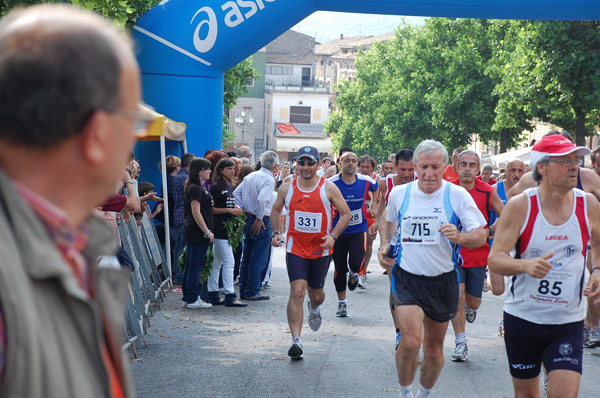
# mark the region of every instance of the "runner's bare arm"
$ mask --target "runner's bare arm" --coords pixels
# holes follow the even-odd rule
[[[339,221],[331,234],[322,238],[324,242],[321,246],[325,249],[332,248],[336,240],[345,230],[351,218],[351,212],[346,202],[337,186],[330,181],[326,181],[326,191],[328,199],[337,209],[340,215]]]
[[[499,217],[498,229],[494,237],[494,241],[488,259],[488,266],[490,270],[501,275],[514,275],[526,273],[535,278],[542,278],[549,272],[552,267],[551,263],[547,261],[554,253],[544,253],[543,256],[532,259],[518,259],[512,258],[509,254],[514,247],[519,237],[521,228],[525,221],[526,215],[528,210],[527,199],[526,195],[520,195],[515,197],[505,205],[504,216]]]
[[[377,254],[378,259],[382,268],[386,269],[390,269],[393,265],[395,261],[394,259],[390,259],[387,255],[390,249],[390,240],[396,228],[396,222],[390,223],[386,218],[384,214],[379,223],[380,242],[380,246],[379,250]]]
[[[582,185],[585,192],[594,195],[596,201],[600,201],[600,178],[593,170],[581,168],[579,170]]]
[[[456,226],[450,223],[446,223],[441,226],[439,230],[448,240],[455,244],[471,249],[482,247],[485,243],[489,233],[483,226],[479,227],[467,232],[459,232]]]
[[[534,180],[531,172],[527,172],[529,173],[524,174],[517,184],[511,188],[509,192],[506,192],[507,202],[512,198],[523,192],[525,190],[537,186],[537,182]]]
[[[600,301],[600,269],[597,268],[600,267],[600,206],[596,205],[596,197],[592,194],[586,194],[588,203],[588,219],[590,226],[590,238],[589,243],[591,248],[592,268],[593,272],[590,275],[588,282],[583,294],[594,300],[594,305]]]
[[[335,165],[331,165],[325,172],[323,176],[325,178],[329,178],[335,175],[337,170],[336,166]]]
[[[375,221],[379,224],[384,211],[386,206],[385,205],[385,197],[387,193],[387,188],[386,179],[380,179],[378,183],[378,189],[381,196],[381,201],[380,199],[381,205],[377,207],[375,215]]]
[[[281,224],[280,226],[281,218],[281,213],[283,209],[285,202],[286,197],[290,186],[289,180],[287,183],[283,183],[279,188],[277,197],[272,209],[270,217],[271,225],[273,231],[281,232]],[[273,236],[271,244],[276,247],[281,247],[281,235],[277,236]]]

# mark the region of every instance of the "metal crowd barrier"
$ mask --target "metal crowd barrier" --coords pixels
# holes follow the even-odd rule
[[[137,226],[133,216],[126,223],[121,219],[117,224],[123,247],[131,259],[134,266],[132,270],[124,322],[125,334],[125,340],[122,346],[123,351],[131,347],[134,358],[138,357],[135,342],[142,341],[144,348],[148,346],[145,336],[150,325],[150,319],[153,315],[152,309],[154,305],[160,310],[160,303],[164,301],[165,295],[165,287],[172,287],[170,264],[167,264],[165,253],[162,249],[153,223],[144,212],[141,228]]]

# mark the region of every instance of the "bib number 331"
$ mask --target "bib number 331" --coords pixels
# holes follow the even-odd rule
[[[322,213],[315,213],[299,211],[294,211],[294,226],[297,231],[307,233],[317,233],[321,232],[322,220]]]

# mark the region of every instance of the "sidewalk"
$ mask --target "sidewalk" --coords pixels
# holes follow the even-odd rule
[[[289,288],[283,248],[275,248],[271,288],[260,293],[272,296],[269,301],[251,302],[247,308],[230,308],[221,306],[200,310],[180,309],[181,293],[169,292],[161,311],[156,311],[147,337],[150,348],[138,348],[140,359],[131,363],[137,395],[144,398],[181,397],[248,397],[397,397],[399,393],[394,356],[395,332],[388,306],[389,280],[373,257],[369,266],[368,289],[348,292],[348,318],[336,318],[337,299],[333,282],[333,264],[330,268],[325,288],[327,296],[322,307],[323,324],[318,332],[311,331],[306,322],[306,312],[302,333],[304,356],[303,361],[292,361],[286,358],[291,339],[287,324],[286,309]],[[497,335],[497,326],[501,316],[503,299],[484,292],[483,301],[475,323],[467,325],[469,360],[465,363],[453,363],[450,358],[454,348],[454,336],[450,325],[447,334],[444,352],[446,359],[441,375],[435,387],[433,396],[454,398],[513,397],[513,391],[502,338]],[[584,371],[579,397],[598,397],[597,375],[600,371],[600,349],[585,349]],[[374,254],[378,244],[376,240]]]

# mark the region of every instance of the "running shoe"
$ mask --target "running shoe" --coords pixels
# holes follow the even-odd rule
[[[362,289],[366,289],[367,285],[367,279],[366,275],[358,275],[358,287]]]
[[[472,309],[465,305],[465,309],[466,321],[470,323],[472,323],[475,321],[476,317],[477,311]]]
[[[296,337],[294,340],[292,345],[288,351],[288,356],[293,360],[301,360],[303,357],[303,349],[302,344],[299,338]]]
[[[338,303],[338,308],[336,314],[337,317],[346,317],[348,316],[347,311],[347,304],[345,303]]]
[[[268,281],[267,282],[263,282],[261,286],[261,289],[271,289],[271,286]]]
[[[457,362],[464,362],[467,360],[468,348],[466,341],[465,343],[460,343],[455,346],[455,348],[454,352],[452,356],[452,361]]]
[[[597,329],[591,329],[590,331],[589,344],[590,348],[600,347],[600,329],[596,328]]]
[[[311,312],[311,310],[310,301],[307,302],[308,311],[309,315],[308,320],[309,327],[314,331],[318,331],[321,325],[322,321],[322,317],[319,308],[317,313],[315,313]]]
[[[594,346],[590,344],[591,331],[591,327],[584,327],[584,333],[583,342],[583,346],[586,348],[593,348]]]
[[[396,334],[395,350],[397,350],[399,345],[400,345],[401,341],[401,333],[398,331]]]
[[[212,306],[212,304],[204,302],[199,297],[196,302],[192,303],[188,303],[187,306],[188,309],[194,309],[211,308]]]
[[[498,334],[500,337],[504,337],[504,320],[501,320],[498,327]]]
[[[488,292],[490,290],[487,282],[487,279],[484,279],[483,287],[482,291],[484,292]]]
[[[359,275],[350,273],[349,275],[348,282],[348,288],[350,291],[354,291],[356,288],[358,284],[359,279]]]

